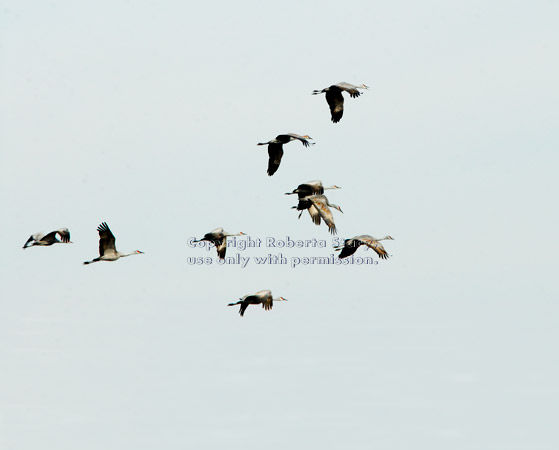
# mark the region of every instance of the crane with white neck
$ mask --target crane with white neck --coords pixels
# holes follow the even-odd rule
[[[240,298],[238,302],[227,304],[230,306],[240,305],[239,313],[242,318],[246,310],[249,305],[253,305],[262,304],[262,307],[266,310],[271,310],[273,306],[273,301],[287,301],[287,299],[280,297],[273,298],[270,290],[263,290],[254,294],[250,294]]]
[[[99,252],[100,256],[90,261],[86,261],[82,264],[86,265],[101,261],[115,261],[121,258],[133,255],[142,254],[145,252],[137,250],[127,253],[122,253],[116,250],[115,241],[116,241],[115,237],[105,221],[98,226],[97,230],[99,234]]]
[[[236,233],[231,233],[225,232],[223,228],[219,227],[205,234],[202,239],[191,241],[194,242],[199,242],[206,241],[212,243],[216,248],[219,259],[225,259],[227,241],[227,237],[238,236],[242,236],[247,234],[242,232]]]

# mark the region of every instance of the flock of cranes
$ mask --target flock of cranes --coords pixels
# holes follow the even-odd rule
[[[298,204],[291,208],[300,211],[299,218],[306,209],[315,225],[320,225],[323,220],[331,233],[336,235],[337,231],[331,208],[343,212],[340,206],[329,202],[328,198],[324,194],[325,190],[341,189],[335,185],[324,187],[321,180],[314,180],[299,185],[296,189],[286,195],[298,194]],[[342,119],[344,108],[344,98],[341,92],[346,91],[353,98],[358,98],[361,94],[360,90],[369,88],[365,85],[356,86],[345,82],[341,82],[324,89],[312,91],[313,95],[325,93],[327,102],[330,108],[332,122],[337,123]],[[283,155],[283,145],[295,140],[299,140],[305,148],[314,145],[310,136],[291,133],[277,135],[275,139],[257,145],[267,145],[269,158],[267,173],[270,177],[278,171]],[[105,221],[96,228],[99,234],[99,256],[82,264],[87,265],[101,261],[115,261],[121,258],[133,255],[144,254],[139,249],[128,253],[122,253],[117,250],[115,244],[116,239]],[[349,239],[345,239],[344,244],[335,248],[339,252],[339,258],[343,259],[354,254],[360,246],[364,245],[374,250],[381,259],[385,259],[389,256],[380,241],[393,239],[390,235],[382,238],[375,238],[369,235],[360,235]],[[48,246],[60,243],[71,243],[69,230],[65,227],[46,234],[38,233],[31,235],[24,245],[23,249],[34,246]],[[243,317],[248,305],[261,304],[265,310],[271,310],[274,301],[287,301],[282,297],[273,298],[270,290],[265,290],[239,298],[238,302],[229,304],[228,306],[240,305],[239,315]],[[205,234],[203,238],[192,242],[206,241],[215,245],[219,259],[224,259],[226,254],[227,237],[246,235],[242,232],[236,233],[225,232],[223,228],[217,228]]]

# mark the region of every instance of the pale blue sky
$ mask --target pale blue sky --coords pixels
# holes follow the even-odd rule
[[[286,2],[272,4],[257,2],[131,2],[5,1],[0,8],[0,179],[2,208],[0,314],[0,448],[30,450],[46,446],[59,450],[244,449],[297,449],[554,450],[559,446],[554,419],[557,415],[559,367],[555,353],[558,288],[553,283],[559,219],[557,207],[559,36],[557,2],[445,2]],[[315,227],[306,214],[298,221],[289,192],[301,182],[317,179],[343,188],[327,194],[345,213],[334,212],[340,238],[365,233],[396,238],[385,245],[392,258],[372,266],[191,266],[188,256],[215,257],[215,252],[189,248],[186,240],[220,226],[255,238],[332,239],[325,227]],[[372,86],[359,99],[347,99],[343,121],[332,125],[325,99],[310,92],[340,81]],[[143,250],[145,255],[84,267],[81,262],[97,256],[97,224],[107,220],[122,251]],[[297,142],[287,145],[280,170],[268,178],[266,149],[255,145],[286,132],[311,135],[317,144],[308,150]],[[227,303],[264,288],[289,299],[269,312],[250,306],[242,320]],[[29,234],[68,226],[75,244],[21,250]],[[289,257],[328,255],[332,249],[266,249],[228,250],[245,258],[281,252]]]

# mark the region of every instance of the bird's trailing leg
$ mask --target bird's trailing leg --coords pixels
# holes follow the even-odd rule
[[[90,261],[86,261],[82,263],[85,265],[86,265],[100,261],[100,258],[96,258]]]

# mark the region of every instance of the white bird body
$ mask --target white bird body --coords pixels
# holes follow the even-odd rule
[[[341,259],[353,255],[361,245],[365,245],[375,251],[381,259],[387,259],[389,256],[383,246],[379,241],[386,240],[395,240],[390,236],[388,235],[381,238],[375,238],[369,235],[360,235],[349,239],[345,239],[344,244],[336,248],[336,252],[341,250],[339,257]]]
[[[344,99],[342,94],[342,90],[348,92],[352,98],[360,97],[361,93],[358,89],[368,89],[369,87],[364,84],[357,86],[345,82],[341,82],[321,90],[314,90],[312,94],[315,95],[323,93],[326,93],[326,100],[330,108],[331,114],[331,119],[334,124],[340,121],[343,115],[344,107]]]
[[[36,233],[29,237],[29,238],[24,245],[23,249],[34,246],[48,246],[52,245],[56,243],[72,243],[70,240],[70,231],[66,228],[62,228],[51,232],[47,234],[40,233]],[[57,237],[57,234],[60,238],[60,241]]]
[[[240,298],[238,302],[227,304],[230,306],[240,305],[239,315],[244,316],[244,313],[249,305],[262,304],[262,307],[266,310],[271,310],[273,306],[273,301],[286,301],[288,300],[282,297],[273,298],[270,290],[263,290],[253,294],[245,295],[244,297]]]
[[[100,237],[99,242],[99,252],[100,256],[90,261],[85,261],[83,264],[85,265],[101,261],[115,261],[123,257],[139,254],[143,254],[144,252],[138,250],[128,253],[122,253],[116,250],[115,243],[116,239],[109,228],[106,222],[102,222],[97,229]]]
[[[227,241],[227,237],[232,236],[241,236],[246,234],[242,232],[236,233],[231,233],[225,232],[223,228],[219,227],[205,234],[203,238],[199,240],[194,240],[193,242],[209,241],[215,245],[218,255],[220,259],[225,259]]]
[[[309,143],[308,139],[313,139],[307,135],[302,136],[294,133],[287,133],[276,136],[276,138],[264,143],[259,143],[256,145],[268,145],[269,162],[268,163],[268,175],[271,176],[277,171],[280,165],[283,154],[283,145],[292,141],[297,140],[301,141],[305,148],[315,143]]]
[[[343,213],[341,207],[335,204],[331,204],[326,196],[322,194],[318,195],[312,195],[301,198],[301,202],[310,201],[314,208],[308,208],[310,216],[315,224],[320,224],[320,219],[324,220],[328,227],[331,234],[336,234],[337,232],[332,212],[329,207],[335,208],[336,209]]]

